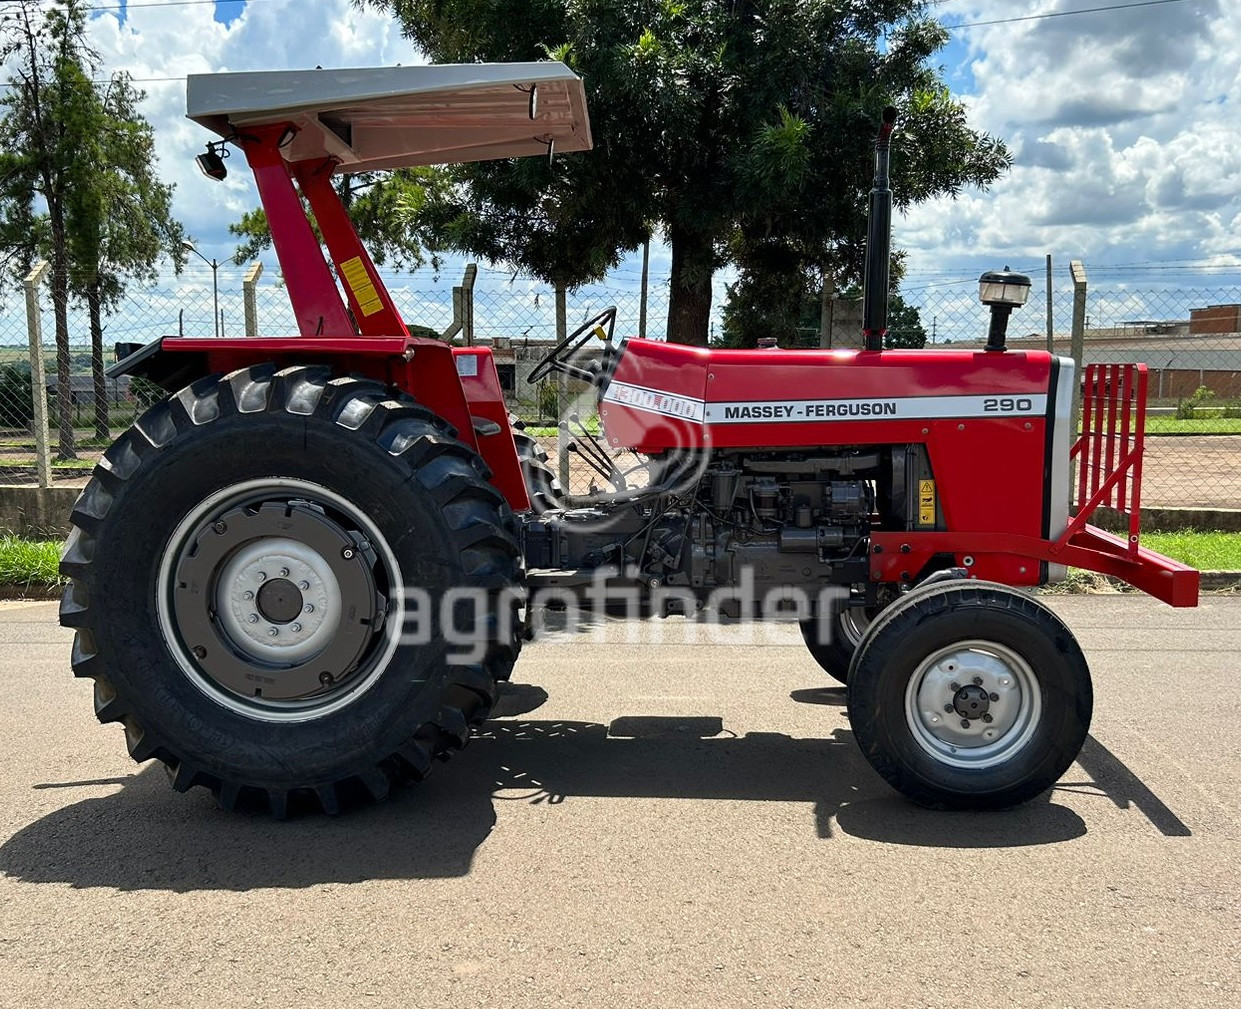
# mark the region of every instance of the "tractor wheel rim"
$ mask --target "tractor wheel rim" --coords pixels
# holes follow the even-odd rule
[[[953,767],[983,770],[1004,763],[1027,745],[1037,729],[1042,710],[1042,692],[1034,672],[1024,658],[1009,647],[992,641],[968,640],[939,649],[921,662],[908,681],[905,699],[906,723],[917,746],[938,761]]]
[[[864,608],[856,606],[846,606],[839,615],[839,629],[850,646],[855,648],[860,642],[871,622],[871,618]]]
[[[297,722],[323,717],[353,702],[379,678],[397,648],[404,610],[400,568],[386,539],[362,510],[344,497],[317,484],[293,478],[270,478],[234,484],[204,499],[181,520],[165,547],[157,577],[155,606],[162,633],[181,673],[214,701],[239,714],[264,721]]]

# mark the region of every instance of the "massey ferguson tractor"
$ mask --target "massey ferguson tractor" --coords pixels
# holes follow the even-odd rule
[[[187,115],[219,135],[197,160],[207,176],[224,178],[229,150],[241,151],[257,183],[299,332],[273,338],[164,338],[127,355],[111,372],[145,377],[168,392],[106,451],[76,504],[60,570],[71,579],[59,615],[74,630],[73,671],[93,680],[97,718],[122,724],[132,758],[164,762],[175,790],[206,786],[226,808],[335,811],[378,798],[464,745],[513,669],[539,592],[636,600],[640,615],[798,620],[813,658],[847,687],[847,716],[867,761],[903,795],[934,808],[1010,807],[1049,788],[1074,761],[1089,729],[1093,692],[1087,663],[1069,628],[1026,590],[1061,578],[1070,565],[1115,576],[1177,607],[1197,604],[1198,573],[1138,544],[1146,370],[1140,365],[1089,366],[1082,377],[1067,358],[1005,347],[1006,314],[1025,300],[1029,279],[1006,272],[983,275],[982,297],[993,308],[989,340],[977,349],[884,350],[891,199],[887,168],[893,109],[878,131],[861,350],[718,350],[614,336],[615,310],[589,321],[546,354],[533,378],[559,373],[587,383],[602,434],[583,433],[574,452],[607,476],[587,497],[564,495],[534,440],[513,428],[489,348],[411,337],[331,184],[335,173],[589,150],[591,139],[581,80],[559,63],[191,75]],[[1113,536],[1086,523],[1100,505],[1127,517],[1127,535]]]

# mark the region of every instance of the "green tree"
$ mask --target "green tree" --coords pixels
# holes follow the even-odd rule
[[[47,9],[26,4],[10,6],[0,25],[0,58],[10,65],[9,87],[0,102],[0,244],[10,274],[19,278],[26,273],[45,242],[50,257],[50,282],[57,354],[59,460],[75,459],[68,322],[70,256],[69,201],[76,188],[89,186],[95,166],[81,153],[89,148],[100,122],[99,100],[91,80],[98,61],[85,40],[86,7],[77,0],[63,0]]]
[[[89,185],[76,185],[67,198],[72,293],[88,307],[96,437],[108,438],[110,431],[104,371],[103,318],[121,303],[130,280],[155,282],[159,259],[167,254],[178,274],[185,261],[184,230],[171,214],[172,187],[158,179],[153,131],[136,107],[145,95],[134,88],[128,74],[115,74],[100,94],[98,127],[89,139],[90,148],[80,154],[96,166]]]
[[[428,199],[448,185],[443,169],[433,166],[402,169],[391,172],[372,172],[336,176],[333,183],[355,227],[377,265],[388,265],[396,269],[415,269],[425,264],[427,253],[432,253],[432,262],[439,267],[433,250],[427,248],[420,223],[423,208]],[[229,225],[229,232],[241,240],[233,255],[233,262],[240,265],[253,260],[272,245],[270,229],[264,210],[257,208],[244,214],[240,221]],[[303,197],[302,204],[318,234],[308,203]]]
[[[928,336],[922,324],[918,307],[908,304],[900,295],[894,294],[889,298],[888,332],[884,342],[886,348],[920,349],[926,345]]]
[[[767,310],[795,318],[812,275],[827,273],[843,284],[859,274],[874,131],[883,105],[894,102],[904,111],[892,175],[899,205],[991,182],[1009,164],[1003,144],[971,129],[927,62],[947,39],[941,26],[924,16],[920,0],[709,0],[691,5],[680,0],[491,0],[358,0],[394,11],[408,36],[436,62],[562,58],[585,79],[596,147],[547,194],[570,209],[605,207],[614,226],[592,230],[598,246],[587,260],[602,261],[619,249],[634,248],[651,223],[660,228],[672,251],[668,338],[705,345],[711,310],[711,279],[721,264],[735,262],[744,281],[733,294],[751,300],[748,316],[758,321]],[[458,176],[467,187],[515,168],[502,165]],[[572,214],[548,213],[558,237],[572,236]],[[524,257],[520,233],[507,258],[520,263]],[[478,200],[496,214],[504,208]]]
[[[723,311],[723,332],[717,345],[727,347],[754,347],[759,337],[775,338],[781,348],[816,348],[820,346],[821,305],[818,296],[801,295],[800,310],[795,317],[787,318],[783,315],[766,311],[743,294],[738,296],[738,284],[729,285],[729,299]],[[895,290],[889,294],[888,311],[888,332],[883,345],[889,349],[919,349],[927,344],[927,334],[922,324],[918,308],[910,304]],[[839,300],[859,302],[862,296],[859,286],[849,286],[839,296]],[[771,324],[777,319],[788,324],[777,330]],[[798,297],[798,292],[794,289],[785,293],[788,298]]]

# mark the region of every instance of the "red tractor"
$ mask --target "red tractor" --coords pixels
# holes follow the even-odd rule
[[[560,63],[192,75],[187,113],[222,136],[198,160],[207,176],[224,177],[229,144],[243,153],[256,179],[300,332],[279,338],[164,338],[126,356],[112,372],[145,377],[168,392],[107,450],[73,510],[61,623],[75,629],[74,673],[93,678],[98,719],[123,724],[131,756],[164,761],[176,790],[205,785],[227,806],[336,811],[358,799],[377,799],[466,743],[519,657],[528,596],[632,603],[631,612],[798,620],[814,658],[847,686],[848,718],[868,761],[905,796],[933,807],[990,808],[1018,804],[1051,786],[1073,761],[1088,731],[1093,696],[1087,663],[1067,626],[1025,589],[1055,580],[1071,565],[1117,576],[1175,606],[1196,605],[1198,573],[1139,546],[1138,519],[1146,372],[1140,365],[1088,368],[1080,438],[1071,409],[1081,381],[1069,359],[1004,348],[1004,319],[1029,288],[1018,274],[983,275],[984,299],[994,306],[990,340],[979,350],[883,351],[889,254],[888,111],[877,142],[862,351],[716,350],[613,337],[614,309],[589,322],[548,353],[533,377],[559,372],[589,383],[603,432],[575,447],[608,477],[587,499],[564,497],[533,440],[511,426],[490,350],[410,336],[331,184],[333,173],[588,149],[591,141],[581,81]],[[1085,523],[1100,504],[1129,515],[1129,536],[1116,538]],[[642,463],[621,474],[611,454],[625,449]],[[587,362],[576,350],[601,335],[606,342]],[[1079,470],[1076,515],[1070,510],[1072,460]],[[332,264],[303,210],[306,199]]]

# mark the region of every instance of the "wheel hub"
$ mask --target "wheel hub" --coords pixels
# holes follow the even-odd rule
[[[978,685],[972,684],[958,689],[952,700],[953,707],[957,714],[966,719],[972,720],[981,718],[988,713],[990,705],[990,698],[988,692]]]
[[[296,586],[285,578],[266,582],[257,593],[257,607],[260,614],[272,623],[287,624],[291,622],[301,613],[303,606],[303,596]]]

